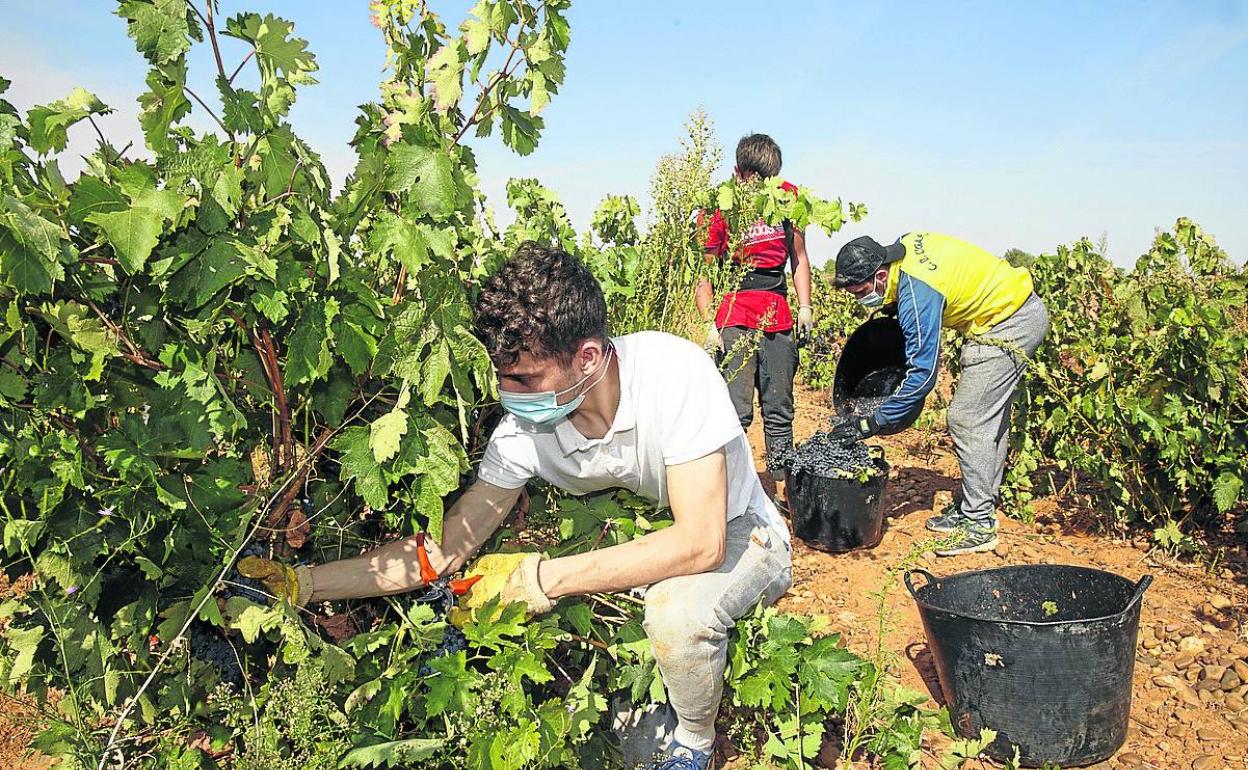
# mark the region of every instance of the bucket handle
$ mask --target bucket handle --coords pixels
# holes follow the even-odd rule
[[[1148,587],[1152,584],[1153,580],[1152,575],[1144,574],[1137,583],[1133,593],[1125,608],[1128,609],[1133,605],[1141,600]]]
[[[912,582],[912,575],[917,574],[921,575],[926,578],[928,584],[934,584],[938,582],[937,578],[927,570],[920,567],[916,567],[905,572],[903,576],[903,580],[908,590],[914,599],[918,601],[917,594]]]

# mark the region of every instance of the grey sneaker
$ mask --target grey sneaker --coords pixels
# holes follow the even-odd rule
[[[985,526],[972,523],[959,529],[964,533],[964,537],[956,543],[946,548],[934,551],[937,556],[945,557],[973,553],[989,551],[995,548],[998,542],[996,526]]]
[[[659,757],[652,766],[653,770],[712,770],[712,754],[708,752],[700,752],[675,742],[671,751],[665,756]]]
[[[967,517],[963,515],[955,502],[948,505],[937,515],[928,519],[925,526],[929,531],[941,533],[953,532],[970,526],[973,522]]]

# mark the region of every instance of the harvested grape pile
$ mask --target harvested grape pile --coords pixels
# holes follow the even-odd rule
[[[831,440],[827,432],[817,432],[807,441],[784,453],[778,460],[778,464],[788,468],[793,473],[808,472],[818,476],[842,478],[870,477],[878,474],[879,468],[875,461],[880,452],[861,441],[857,441],[847,446]]]
[[[906,370],[902,367],[885,367],[868,373],[856,386],[845,404],[849,413],[856,416],[865,416],[873,413],[894,392],[904,379]]]

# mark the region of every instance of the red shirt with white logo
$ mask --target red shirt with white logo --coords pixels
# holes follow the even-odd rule
[[[792,328],[793,320],[787,297],[776,292],[755,290],[740,290],[726,294],[716,313],[717,328],[740,326],[770,332],[786,331]],[[749,228],[738,251],[732,255],[734,261],[755,268],[772,269],[783,266],[788,257],[784,225],[769,225],[760,219]],[[705,247],[707,252],[722,257],[726,254],[728,236],[727,223],[718,209],[713,215],[709,226]],[[797,187],[787,181],[782,183],[782,188],[797,196]]]

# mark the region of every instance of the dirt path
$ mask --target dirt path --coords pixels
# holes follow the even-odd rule
[[[1114,758],[1096,768],[1211,770],[1248,768],[1248,640],[1245,591],[1223,573],[1215,578],[1199,567],[1178,564],[1163,554],[1149,553],[1145,544],[1088,533],[1075,526],[1079,512],[1063,510],[1054,499],[1037,503],[1037,524],[1004,519],[997,551],[944,560],[927,554],[920,564],[937,575],[1005,565],[1039,563],[1074,564],[1104,569],[1135,580],[1147,573],[1156,579],[1145,597],[1134,683],[1132,722],[1126,745]],[[924,518],[950,498],[959,473],[947,438],[938,432],[914,430],[881,440],[892,468],[886,494],[887,527],[880,545],[869,551],[838,555],[813,550],[795,540],[793,588],[779,606],[788,611],[827,615],[855,651],[866,653],[874,639],[877,606],[868,594],[883,584],[888,569],[899,562],[915,544],[927,539]],[[902,654],[900,672],[905,685],[929,692],[939,703],[940,693],[917,610],[903,587],[887,598],[891,628],[884,637],[888,648]],[[798,441],[825,427],[831,411],[822,392],[799,389],[795,433]],[[749,431],[756,458],[761,458],[762,436],[757,422]],[[1243,545],[1230,555],[1242,566],[1246,554]]]

